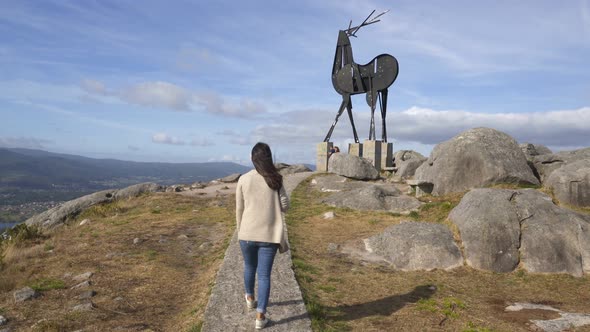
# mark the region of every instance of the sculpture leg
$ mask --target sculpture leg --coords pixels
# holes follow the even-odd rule
[[[370,77],[369,82],[369,90],[370,91],[366,92],[371,94],[371,100],[370,104],[371,110],[371,118],[369,134],[369,140],[376,140],[375,130],[375,126],[374,115],[376,103],[376,94],[373,90],[372,77]]]
[[[369,140],[376,140],[375,127],[374,114],[375,110],[375,106],[374,102],[371,106],[371,120],[370,127]]]
[[[353,118],[352,111],[352,103],[349,95],[348,97],[348,101],[347,110],[351,125],[352,125],[353,133],[355,141],[355,143],[359,143],[359,141]]]
[[[381,97],[380,100],[381,104],[380,104],[382,120],[382,142],[387,142],[386,121],[386,114],[387,102],[388,90],[386,89],[380,92]]]
[[[343,96],[343,100],[340,107],[335,119],[329,131],[324,140],[324,142],[329,142],[329,140],[331,136],[337,122],[344,109],[347,105],[350,99],[350,97],[347,97]]]

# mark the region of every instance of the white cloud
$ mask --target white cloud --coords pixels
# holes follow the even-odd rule
[[[520,142],[529,142],[554,146],[590,146],[590,106],[574,110],[564,110],[541,112],[511,113],[480,113],[455,110],[447,111],[438,111],[430,109],[413,107],[403,112],[391,114],[388,128],[390,136],[400,140],[412,141],[424,144],[437,144],[467,129],[478,127],[490,127],[504,132],[510,135]]]
[[[108,89],[102,82],[90,79],[85,79],[81,84],[81,88],[85,91],[95,95],[99,95],[105,97],[115,97],[127,103],[140,106],[148,107],[169,109],[177,111],[193,111],[198,108],[206,112],[217,115],[242,118],[250,118],[267,112],[266,106],[258,101],[246,98],[242,98],[235,102],[231,101],[217,93],[213,92],[194,92],[180,86],[170,83],[161,81],[140,83],[117,91],[112,89]]]
[[[323,141],[335,118],[337,112],[317,109],[308,109],[306,110],[294,111],[283,113],[264,124],[259,125],[254,128],[246,135],[240,136],[240,141],[251,143],[262,141],[271,144],[277,144],[293,146],[304,144],[316,143]],[[341,116],[333,133],[332,138],[352,135],[352,130],[347,116],[345,111]],[[353,113],[356,126],[360,138],[364,135],[363,129],[368,121],[364,121],[365,113]]]
[[[247,118],[268,112],[267,111],[266,107],[262,104],[253,100],[242,98],[239,104],[231,103],[227,102],[221,95],[211,92],[201,92],[194,95],[195,102],[201,106],[206,112],[214,114],[230,116],[232,117]]]
[[[268,125],[260,125],[253,129],[250,133],[251,140],[256,141],[263,141],[274,142],[284,144],[296,144],[316,142],[321,142],[323,139],[321,132],[322,132],[317,126],[288,124],[270,124]]]
[[[91,79],[86,79],[81,82],[81,88],[88,93],[105,97],[114,97],[119,99],[124,102],[135,105],[154,108],[163,108],[178,111],[191,111],[192,94],[189,90],[171,83],[160,81],[139,83],[119,90],[108,89],[105,84],[99,81]]]
[[[528,142],[555,147],[590,147],[590,107],[571,110],[563,110],[540,112],[506,113],[484,113],[459,110],[437,110],[425,108],[412,107],[404,111],[388,113],[387,119],[388,141],[397,141],[396,147],[411,146],[418,146],[423,154],[432,146],[442,142],[468,129],[479,127],[489,127],[507,133],[520,142]],[[258,141],[263,141],[273,145],[289,146],[293,148],[304,146],[310,146],[323,140],[333,120],[331,112],[315,110],[288,112],[273,123],[260,125],[251,130],[246,137],[240,139],[249,144]],[[344,114],[340,119],[330,140],[345,146],[352,138],[352,130],[347,118]],[[369,112],[359,112],[354,115],[359,138],[362,142],[368,136]],[[381,136],[381,119],[377,111],[375,120],[377,138]]]
[[[120,95],[121,99],[130,103],[142,106],[158,108],[160,107],[180,111],[190,111],[191,93],[187,90],[174,84],[158,81],[156,82],[144,82],[131,87],[123,91]]]
[[[32,137],[0,137],[0,147],[11,148],[20,148],[41,149],[45,149],[45,144],[49,144],[54,143],[50,140]]]
[[[165,133],[157,133],[152,136],[152,142],[160,144],[179,145],[184,145],[187,143],[186,142],[176,137],[171,136]]]

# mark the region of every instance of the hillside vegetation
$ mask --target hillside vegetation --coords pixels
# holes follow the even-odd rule
[[[0,276],[0,314],[9,319],[9,327],[16,331],[72,331],[80,329],[87,331],[108,331],[120,329],[126,331],[198,331],[213,282],[235,223],[233,197],[207,198],[184,196],[172,193],[159,193],[92,207],[70,224],[51,233],[43,233],[31,228],[20,227],[20,232],[15,231],[11,240],[2,242],[2,264]],[[27,286],[37,290],[41,296],[32,300],[15,303],[13,292]],[[75,288],[81,281],[75,277],[91,271],[90,285]],[[75,306],[92,302],[93,309],[75,311]],[[87,299],[77,298],[89,291],[96,291],[95,295]],[[83,219],[90,220],[80,225]]]

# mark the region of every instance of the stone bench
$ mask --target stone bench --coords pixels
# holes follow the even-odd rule
[[[413,180],[407,180],[406,182],[412,189],[416,193],[416,197],[420,197],[424,195],[425,194],[429,194],[432,192],[433,188],[433,184],[430,182],[422,180],[417,180],[411,179]]]

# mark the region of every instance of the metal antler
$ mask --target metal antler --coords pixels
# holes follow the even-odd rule
[[[361,27],[376,23],[381,21],[376,19],[390,11],[388,10],[387,10],[379,14],[373,18],[371,20],[371,16],[374,14],[375,10],[373,10],[369,15],[360,25],[351,28],[352,20],[350,21],[349,28],[345,30],[344,31],[350,36],[356,37],[356,33]]]

